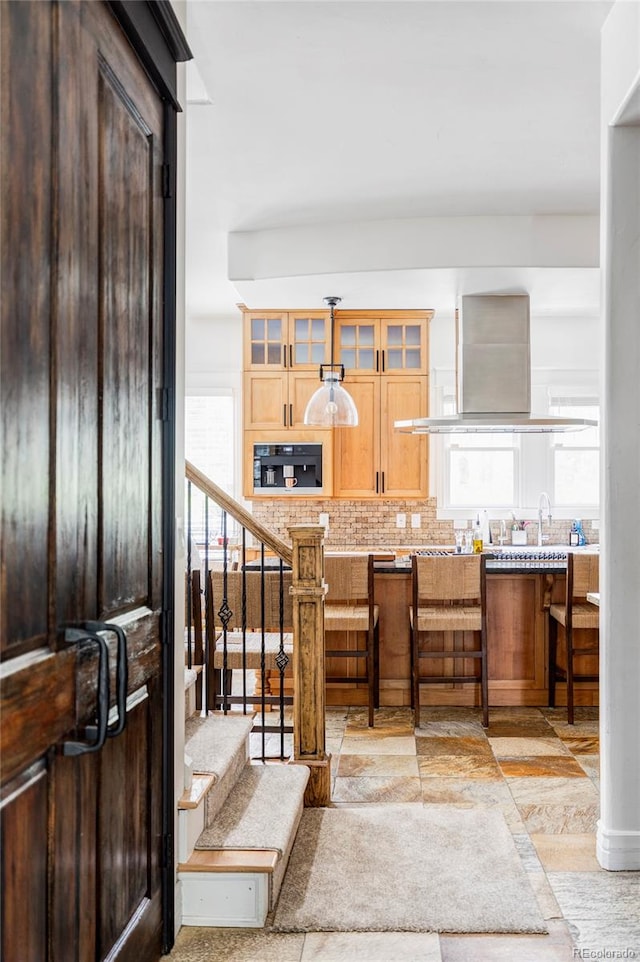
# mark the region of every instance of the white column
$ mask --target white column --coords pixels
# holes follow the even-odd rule
[[[637,539],[640,531],[640,126],[612,126],[607,130],[608,148],[602,155],[606,165],[603,232],[604,302],[604,327],[603,426],[601,442],[603,492],[600,633],[600,704],[601,812],[597,834],[597,858],[603,868],[611,870],[640,869],[640,552]]]

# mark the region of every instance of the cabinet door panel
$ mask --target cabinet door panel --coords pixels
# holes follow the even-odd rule
[[[354,428],[336,428],[334,432],[334,454],[336,469],[334,489],[336,496],[347,497],[368,497],[376,495],[376,473],[378,477],[378,491],[381,483],[380,469],[380,379],[377,375],[350,377],[344,386],[352,396],[358,410],[359,424]]]
[[[286,354],[287,336],[287,314],[282,312],[249,312],[244,314],[244,369],[248,371],[269,371],[284,370],[289,361]]]
[[[288,312],[288,335],[289,351],[287,361],[288,366],[294,371],[298,370],[315,371],[319,375],[319,368],[321,364],[329,363],[330,357],[330,317],[327,311],[306,311],[302,312]]]
[[[318,374],[307,374],[289,373],[288,378],[288,395],[287,426],[299,429],[304,429],[304,415],[308,401],[316,390],[322,385]]]
[[[398,319],[383,319],[381,321],[381,330],[380,335],[381,349],[380,368],[382,373],[397,374],[404,373],[408,375],[417,374],[427,374],[428,369],[427,356],[427,325],[418,318]]]
[[[340,322],[336,335],[337,343],[337,360],[344,365],[345,371],[349,374],[371,373],[379,371],[380,346],[379,339],[379,325],[377,319],[368,318],[364,319],[350,318]]]
[[[423,417],[427,413],[427,376],[417,376],[412,378],[405,375],[395,377],[387,376],[381,378],[382,393],[381,404],[381,463],[384,476],[384,495],[391,497],[426,497],[428,492],[428,439],[426,435],[401,434],[394,429],[395,420]]]
[[[263,374],[253,373],[244,375],[244,407],[245,429],[263,429],[276,428],[281,431],[285,426],[285,414],[288,422],[288,415],[287,374],[275,372],[271,374]]]

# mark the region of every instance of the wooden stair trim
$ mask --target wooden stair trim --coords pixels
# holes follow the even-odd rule
[[[178,872],[241,873],[260,872],[270,874],[274,872],[280,857],[278,850],[236,849],[208,849],[206,850],[194,850],[187,861],[178,865]]]
[[[185,790],[178,802],[178,810],[188,810],[197,808],[204,799],[208,791],[212,786],[216,780],[216,775],[212,773],[193,773],[191,788]]]

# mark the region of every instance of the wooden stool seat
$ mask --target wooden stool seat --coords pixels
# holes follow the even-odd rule
[[[573,628],[599,629],[599,609],[589,602],[577,602],[572,605],[572,613],[571,618]],[[565,627],[567,623],[567,610],[565,604],[551,604],[548,614],[560,624]]]
[[[422,607],[418,609],[418,615],[416,627],[419,632],[434,631],[452,631],[463,630],[480,631],[482,626],[482,610],[477,606],[468,607],[464,606],[439,607]],[[413,606],[410,606],[410,619],[412,628],[414,623],[413,614]]]
[[[362,606],[327,604],[325,608],[325,631],[367,631],[369,624],[369,607]],[[379,605],[373,605],[373,612],[375,623],[379,617]]]

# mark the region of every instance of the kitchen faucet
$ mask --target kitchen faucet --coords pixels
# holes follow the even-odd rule
[[[538,546],[542,546],[543,542],[542,526],[543,512],[543,506],[546,506],[548,523],[550,524],[552,519],[550,498],[547,492],[543,491],[539,496],[538,505]]]

